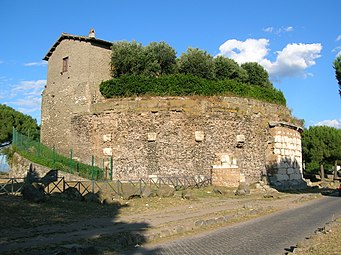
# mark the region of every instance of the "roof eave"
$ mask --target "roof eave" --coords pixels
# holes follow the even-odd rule
[[[82,36],[78,36],[65,33],[62,33],[61,35],[49,50],[47,54],[44,56],[43,60],[48,61],[54,51],[61,42],[62,41],[65,39],[71,39],[76,40],[89,42],[93,44],[98,46],[103,47],[110,49],[112,42],[107,41],[91,37]]]

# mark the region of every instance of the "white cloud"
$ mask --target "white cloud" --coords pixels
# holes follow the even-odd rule
[[[269,64],[264,66],[268,71],[270,75],[273,79],[280,79],[286,77],[291,77],[296,76],[305,77],[310,74],[306,74],[306,69],[316,64],[315,59],[319,58],[322,48],[322,44],[289,44],[281,51],[277,51],[277,57],[275,62],[266,62]]]
[[[270,26],[262,29],[264,32],[270,33],[273,33],[277,35],[279,35],[285,32],[293,32],[294,30],[295,29],[291,26],[283,27],[279,28],[275,28],[275,27]]]
[[[23,113],[28,114],[33,113],[37,113],[37,111],[40,111],[41,105],[41,94],[44,87],[46,83],[46,80],[38,80],[34,81],[22,81],[17,84],[9,86],[8,90],[2,89],[0,95],[1,103],[8,105]]]
[[[331,51],[333,52],[337,52],[336,55],[337,58],[340,54],[341,56],[341,46],[339,46],[335,48]]]
[[[35,62],[25,63],[24,66],[40,66],[47,65],[47,61],[41,61],[39,62]]]
[[[36,97],[30,96],[32,97],[29,97],[18,99],[9,103],[14,106],[15,106],[18,110],[19,111],[26,114],[41,110],[41,99],[40,97]]]
[[[295,29],[291,26],[289,26],[282,29],[286,32],[293,32],[294,30]]]
[[[272,27],[265,27],[267,28],[263,28],[263,31],[268,33],[272,33],[274,30],[274,28]]]
[[[229,40],[222,44],[219,48],[220,52],[218,55],[222,55],[229,58],[233,59],[239,63],[250,62],[262,62],[265,58],[268,53],[268,48],[269,40],[265,39],[254,39],[250,38],[242,42],[234,39]]]
[[[340,41],[341,39],[341,35],[338,35],[336,39],[336,41]]]
[[[19,95],[23,96],[27,96],[31,95],[40,96],[43,89],[46,84],[46,80],[39,80],[35,81],[22,81],[18,84],[17,84],[12,87],[10,96],[13,97],[15,97]]]
[[[316,64],[315,60],[320,57],[320,53],[322,49],[322,45],[318,43],[316,44],[289,44],[281,51],[276,52],[277,56],[275,61],[270,61],[267,57],[270,51],[269,47],[269,40],[263,38],[261,39],[248,39],[244,41],[240,41],[233,39],[225,42],[219,47],[220,53],[217,55],[222,55],[226,57],[231,58],[238,62],[239,64],[247,62],[256,62],[262,65],[269,73],[271,80],[280,80],[286,77],[291,77],[295,76],[306,77],[311,74],[306,73],[306,69]]]
[[[333,127],[339,129],[341,129],[341,117],[340,119],[328,120],[324,120],[319,122],[314,125],[316,126],[326,126]]]

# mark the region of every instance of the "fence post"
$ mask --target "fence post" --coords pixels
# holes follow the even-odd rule
[[[62,183],[63,191],[64,193],[65,189],[65,179],[66,178],[62,177],[63,183],[62,181],[63,185]]]
[[[113,159],[111,155],[110,160],[110,181],[112,181],[113,169]]]
[[[38,142],[37,155],[39,158],[40,156],[40,142]]]
[[[15,138],[15,128],[16,127],[12,126],[12,141],[13,145],[16,145]]]
[[[70,148],[70,174],[72,174],[72,148]]]
[[[92,193],[94,193],[94,155],[92,155],[92,161],[91,174],[92,188]]]
[[[55,163],[55,145],[53,145],[52,148],[52,159],[54,165]]]
[[[107,171],[105,170],[104,163],[104,157],[102,160],[102,165],[103,179],[106,180],[107,178]]]

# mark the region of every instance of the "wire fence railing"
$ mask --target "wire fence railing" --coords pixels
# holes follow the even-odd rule
[[[58,172],[56,177],[44,182],[43,178],[36,181],[43,185],[46,194],[58,193],[62,193],[69,188],[75,188],[83,195],[84,195],[90,192],[95,193],[99,192],[110,193],[122,197],[128,198],[131,196],[138,196],[142,197],[145,191],[149,189],[156,191],[161,189],[166,186],[171,187],[176,191],[196,188],[198,189],[212,185],[211,178],[207,176],[201,176],[201,175],[189,177],[184,176],[170,177],[166,176],[162,177],[160,176],[152,178],[143,178],[132,180],[100,180],[76,181],[68,180],[64,177],[58,177]],[[10,178],[0,177],[0,194],[4,193],[13,195],[22,192],[24,185],[29,182],[28,177],[24,178]]]
[[[13,136],[12,145],[15,151],[18,151],[20,155],[35,163],[48,167],[52,169],[57,169],[72,174],[76,174],[82,177],[87,178],[93,180],[103,180],[108,178],[112,179],[112,158],[107,159],[110,163],[109,167],[105,168],[104,159],[101,159],[92,155],[91,158],[91,164],[85,164],[79,161],[74,159],[73,152],[72,148],[70,148],[69,155],[67,156],[61,154],[56,150],[55,146],[49,147],[45,145],[40,142],[20,133],[13,127]]]

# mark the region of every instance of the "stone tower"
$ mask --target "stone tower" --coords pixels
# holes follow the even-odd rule
[[[98,88],[101,81],[111,79],[110,67],[111,47],[113,43],[95,38],[95,32],[92,28],[88,36],[79,36],[63,33],[53,45],[43,59],[48,61],[48,65],[47,84],[42,94],[41,136],[41,142],[48,146],[53,146],[62,153],[67,154],[68,148],[71,142],[71,119],[74,114],[86,113],[90,111],[91,104],[100,100],[101,96]]]

